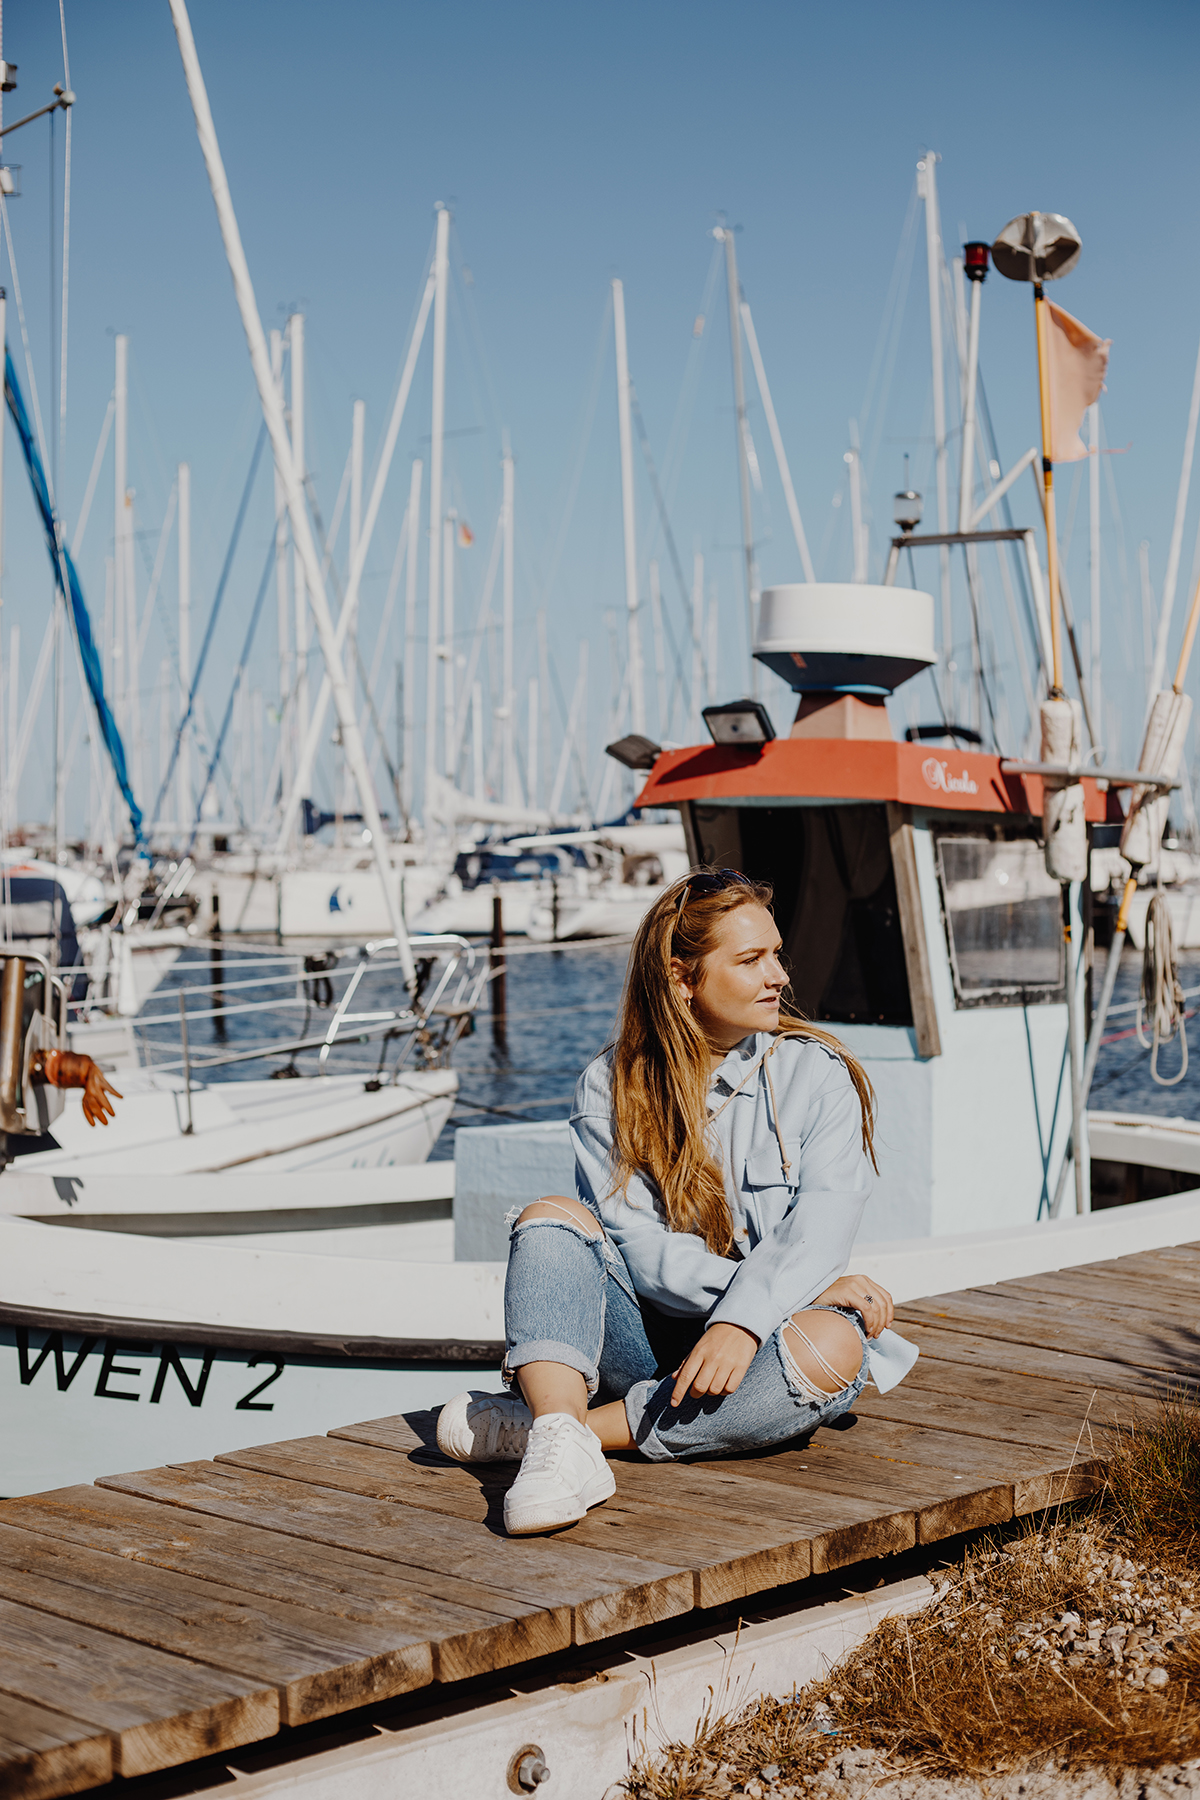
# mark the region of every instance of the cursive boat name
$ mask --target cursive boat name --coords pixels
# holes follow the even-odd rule
[[[930,757],[922,763],[922,772],[925,782],[932,790],[949,794],[976,794],[979,788],[966,769],[959,775],[952,774],[946,762]]]
[[[57,1392],[68,1392],[95,1351],[100,1348],[100,1365],[93,1396],[98,1398],[156,1405],[162,1401],[169,1377],[177,1382],[190,1406],[198,1409],[204,1402],[215,1355],[207,1350],[189,1353],[189,1360],[200,1360],[199,1372],[189,1376],[180,1347],[166,1342],[156,1346],[117,1338],[82,1337],[76,1350],[66,1351],[62,1330],[50,1330],[37,1350],[31,1349],[29,1329],[15,1327],[20,1385],[30,1387],[44,1367],[47,1371],[41,1386],[48,1387],[52,1371]],[[259,1397],[282,1376],[286,1362],[269,1356],[247,1360],[246,1369],[252,1371],[272,1364],[272,1370],[235,1403],[234,1410],[271,1411],[274,1403]],[[140,1384],[150,1371],[143,1364],[157,1353],[157,1368],[148,1394]]]

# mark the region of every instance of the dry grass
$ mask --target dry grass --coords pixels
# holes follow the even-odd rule
[[[880,1776],[887,1768],[945,1775],[994,1775],[1053,1762],[1060,1768],[1158,1766],[1200,1757],[1200,1413],[1193,1399],[1175,1395],[1152,1423],[1122,1433],[1115,1443],[1108,1491],[1087,1510],[1048,1515],[1008,1542],[990,1542],[943,1571],[929,1606],[909,1619],[886,1619],[827,1678],[786,1699],[763,1698],[736,1714],[705,1719],[695,1740],[643,1755],[625,1783],[630,1800],[711,1800],[750,1784],[750,1793],[805,1791],[825,1765],[861,1745]]]

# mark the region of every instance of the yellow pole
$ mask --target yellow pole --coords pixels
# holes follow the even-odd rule
[[[1037,339],[1045,522],[1047,535],[1048,576],[1052,655],[1052,697],[1059,698],[1062,693],[1062,671],[1057,542],[1054,492],[1053,483],[1051,405],[1046,306],[1042,282],[1035,282],[1034,287],[1036,333]]]
[[[1198,581],[1193,597],[1188,617],[1173,688],[1176,694],[1181,693],[1200,618],[1200,581]]]
[[[1119,942],[1127,930],[1127,917],[1130,903],[1138,887],[1138,878],[1135,870],[1128,878],[1124,890],[1115,928],[1115,941]]]

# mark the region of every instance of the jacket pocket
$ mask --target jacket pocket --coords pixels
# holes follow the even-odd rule
[[[778,1143],[773,1139],[767,1144],[754,1147],[746,1158],[743,1180],[747,1189],[786,1188],[792,1192],[797,1191],[800,1175],[800,1140],[784,1137],[783,1148],[789,1165],[786,1176]]]

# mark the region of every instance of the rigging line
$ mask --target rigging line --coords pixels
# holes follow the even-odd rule
[[[1040,634],[1037,623],[1023,558],[1019,553],[1019,546],[1014,543],[1009,546],[1011,566],[1015,571],[1023,605],[1027,630],[1029,631],[1037,665],[1041,665],[1042,651]],[[988,455],[999,467],[1003,467],[999,454],[998,444],[987,397],[982,368],[977,371],[976,402],[977,420],[987,441]],[[1003,497],[1000,503],[1006,528],[1015,530],[1010,489]]]
[[[110,395],[75,532],[71,544],[72,557],[78,556],[95,492],[115,413],[115,391]]]
[[[455,725],[455,767],[461,757],[465,740],[466,721],[484,637],[488,627],[503,538],[503,510],[496,526],[466,669],[458,701]]]
[[[232,566],[267,434],[265,421],[260,427],[234,525],[189,691],[186,709],[176,731],[167,770],[163,777],[150,822],[151,831],[157,823],[166,794],[173,778],[183,737],[195,713],[198,691]],[[274,539],[272,535],[272,558],[275,554]]]
[[[29,384],[38,447],[52,505],[54,498],[53,490],[46,467],[46,444],[20,283],[15,256],[15,247],[5,197],[0,191],[0,219],[7,244],[10,270],[18,313],[27,377]]]
[[[189,855],[194,848],[202,819],[203,806],[220,760],[245,672],[250,652],[275,562],[275,543],[273,532],[239,661],[236,667],[223,719],[200,791],[195,818],[187,848]],[[239,814],[239,821],[244,828],[246,823],[240,799],[230,779],[230,793]]]
[[[406,507],[402,520],[397,547],[391,571],[370,671],[370,691],[374,695],[380,678],[384,653],[407,549],[410,510]]]
[[[874,423],[875,391],[889,342],[896,329],[896,319],[899,302],[907,296],[908,279],[916,241],[916,224],[920,202],[914,177],[882,311],[879,328],[858,414],[865,433],[868,422]],[[901,296],[901,283],[905,292]]]

